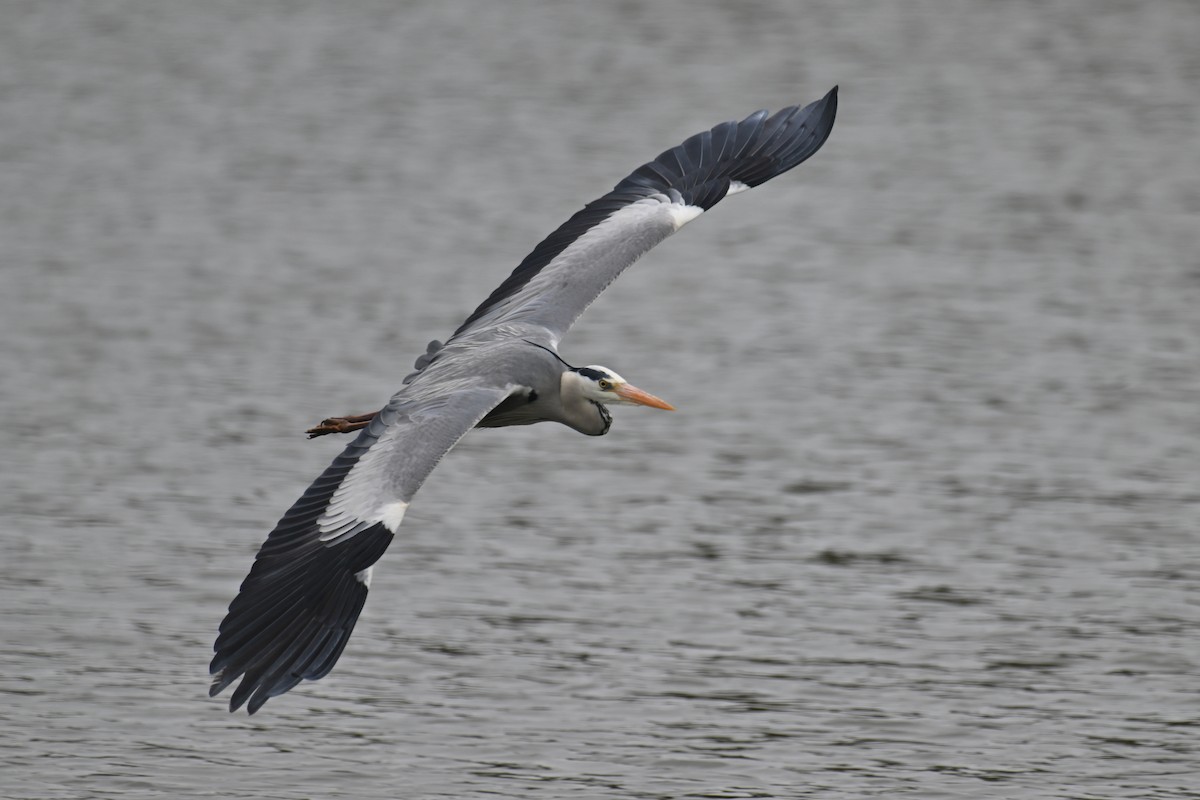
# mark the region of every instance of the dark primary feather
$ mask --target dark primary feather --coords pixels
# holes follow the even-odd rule
[[[230,699],[231,712],[249,700],[248,712],[253,713],[269,698],[286,692],[302,680],[315,680],[327,674],[342,652],[366,600],[367,588],[355,575],[377,561],[394,537],[379,523],[330,548],[315,535],[316,524],[343,479],[377,439],[384,426],[371,425],[338,457],[281,519],[262,547],[221,625],[209,671],[215,675],[209,696],[219,693],[244,674],[244,678]]]
[[[795,167],[817,151],[830,135],[836,113],[837,90],[835,86],[824,98],[804,107],[786,107],[768,118],[767,110],[757,111],[740,122],[728,121],[691,137],[638,168],[606,194],[586,206],[536,246],[503,283],[464,321],[454,334],[459,335],[500,302],[516,293],[576,239],[623,207],[651,195],[678,193],[683,203],[708,210],[726,196],[732,180],[754,187]]]

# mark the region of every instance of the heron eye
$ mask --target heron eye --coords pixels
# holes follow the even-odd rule
[[[598,381],[599,388],[603,391],[607,391],[612,388],[612,383],[606,379],[602,379]]]

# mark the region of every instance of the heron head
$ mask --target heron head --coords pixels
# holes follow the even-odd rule
[[[667,410],[674,410],[673,406],[661,399],[631,385],[613,370],[597,365],[575,368],[570,371],[578,376],[579,390],[584,398],[599,405],[610,404],[638,405]]]

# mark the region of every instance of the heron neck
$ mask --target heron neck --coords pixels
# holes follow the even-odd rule
[[[561,417],[559,421],[577,431],[586,435],[597,436],[606,434],[611,426],[611,416],[604,406],[587,398],[583,393],[584,379],[572,370],[567,370],[562,373],[560,380],[560,393]]]

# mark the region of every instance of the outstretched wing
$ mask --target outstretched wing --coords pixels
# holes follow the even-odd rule
[[[429,374],[419,387],[403,388],[285,514],[264,543],[220,627],[210,671],[214,675],[210,697],[244,676],[230,700],[231,712],[249,700],[248,710],[252,715],[269,698],[284,693],[303,680],[317,680],[330,672],[345,646],[366,599],[372,566],[389,546],[410,500],[433,468],[458,440],[517,387],[485,385],[484,378],[441,377]]]
[[[756,186],[800,164],[819,149],[830,134],[836,114],[837,94],[836,86],[824,98],[805,107],[787,107],[768,118],[768,111],[759,111],[738,122],[726,122],[695,135],[635,170],[609,193],[587,205],[540,243],[496,290],[460,326],[454,336],[471,335],[484,328],[518,322],[544,327],[555,344],[598,295],[641,255],[726,196]]]

